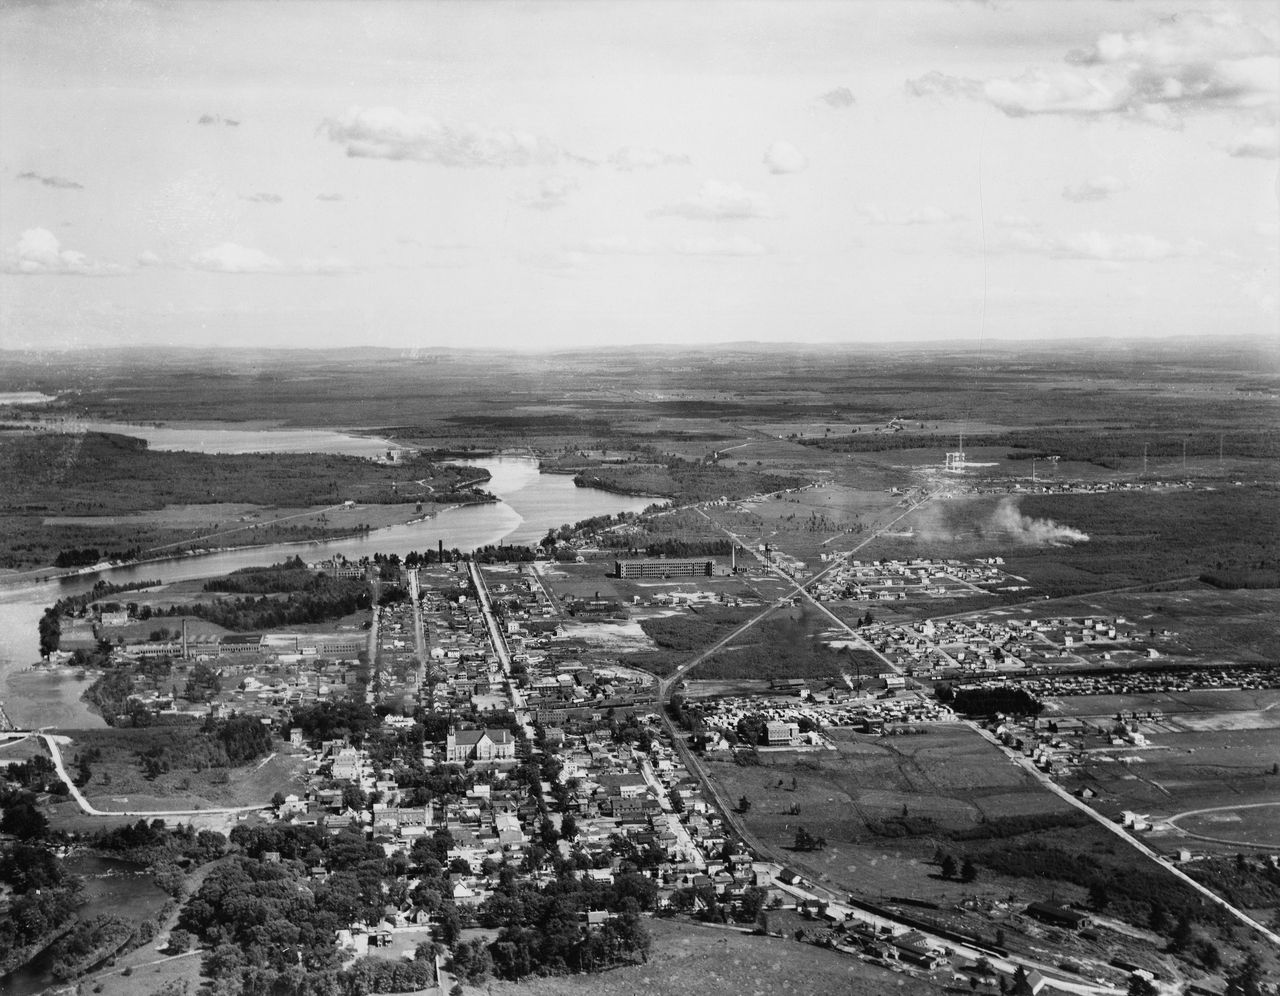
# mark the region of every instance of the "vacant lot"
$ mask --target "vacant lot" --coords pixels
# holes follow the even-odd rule
[[[786,939],[758,936],[675,921],[646,921],[654,941],[648,963],[596,975],[523,980],[520,984],[492,982],[466,992],[482,992],[498,996],[558,996],[575,993],[584,996],[690,996],[766,996],[837,993],[847,996],[877,996],[942,993],[944,989],[929,982],[879,969],[846,955]]]
[[[80,757],[89,757],[90,779],[81,789],[93,805],[106,811],[122,810],[227,807],[266,804],[275,792],[303,792],[304,763],[287,745],[277,743],[273,754],[238,768],[205,768],[201,771],[172,762],[170,769],[150,779],[144,775],[141,760],[145,753],[163,748],[165,757],[173,762],[181,761],[181,738],[195,736],[195,728],[160,727],[131,729],[76,730],[67,732],[74,744],[62,749],[64,760],[74,776]]]

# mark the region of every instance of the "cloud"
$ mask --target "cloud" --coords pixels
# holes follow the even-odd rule
[[[571,194],[579,188],[580,184],[576,178],[555,175],[543,177],[534,188],[521,197],[521,201],[528,207],[540,210],[549,210],[564,205]]]
[[[337,193],[319,193],[316,198],[317,200],[327,202],[340,202],[345,199],[343,194]]]
[[[803,171],[808,165],[807,157],[793,145],[784,141],[776,141],[769,146],[764,155],[763,162],[772,174],[781,175],[797,173]]]
[[[622,236],[593,239],[574,247],[569,251],[580,254],[605,255],[629,255],[650,256],[665,255],[746,257],[764,255],[769,251],[765,246],[746,236],[689,238],[667,243],[661,243],[646,239],[634,240]]]
[[[625,146],[610,154],[607,162],[616,169],[625,172],[652,169],[665,166],[683,166],[691,164],[688,155],[668,153],[654,148],[640,148]]]
[[[30,171],[17,174],[17,179],[24,180],[38,181],[44,186],[57,189],[84,189],[82,184],[71,180],[56,176],[45,176]]]
[[[222,117],[217,115],[204,114],[197,120],[197,124],[207,126],[221,124],[230,127],[238,127],[241,121]]]
[[[976,98],[982,95],[983,83],[979,80],[948,75],[938,71],[932,71],[920,77],[906,82],[905,87],[908,94],[915,97],[954,96]]]
[[[1126,187],[1124,181],[1116,177],[1108,175],[1100,175],[1085,180],[1075,185],[1069,185],[1063,188],[1062,195],[1065,199],[1076,202],[1085,202],[1105,200],[1115,193],[1123,191]]]
[[[251,202],[275,205],[282,203],[284,199],[281,195],[267,192],[258,192],[243,199]]]
[[[1256,126],[1231,141],[1225,148],[1232,157],[1273,159],[1280,158],[1280,127],[1273,123]]]
[[[320,127],[331,141],[345,146],[349,157],[420,161],[454,167],[506,167],[553,164],[562,156],[561,150],[547,140],[527,132],[472,124],[457,125],[442,122],[430,116],[410,114],[388,106],[368,109],[352,108],[341,117],[326,119]]]
[[[191,256],[189,262],[194,268],[213,272],[233,274],[314,275],[330,275],[350,272],[352,267],[343,261],[332,259],[300,259],[289,261],[282,261],[256,248],[246,247],[233,243],[224,243]]]
[[[756,256],[765,254],[767,250],[763,245],[750,238],[738,236],[726,238],[699,238],[689,239],[678,242],[672,247],[674,252],[684,255],[729,256]]]
[[[856,103],[856,99],[849,87],[839,86],[821,95],[819,99],[832,108],[841,109],[848,108]]]
[[[1140,233],[1106,233],[1095,230],[1085,231],[1063,236],[1024,230],[1011,231],[1003,241],[1003,246],[1007,251],[1022,252],[1062,259],[1081,259],[1112,263],[1135,262],[1153,262],[1177,257],[1198,255],[1202,246],[1193,242],[1176,244],[1152,235]]]
[[[146,250],[136,256],[136,264],[143,267],[161,265],[162,260],[154,251]]]
[[[892,208],[886,209],[875,203],[871,203],[858,206],[858,212],[866,223],[881,225],[917,225],[940,224],[958,220],[957,216],[931,205],[924,205],[912,208]]]
[[[677,216],[697,220],[731,220],[768,217],[772,212],[770,201],[764,194],[749,190],[736,183],[729,183],[708,179],[694,196],[658,208],[652,213],[657,216]]]
[[[1176,127],[1179,114],[1216,109],[1249,109],[1275,106],[1280,95],[1280,61],[1275,24],[1251,25],[1235,13],[1203,13],[1188,11],[1158,20],[1135,32],[1102,34],[1091,47],[1067,53],[1064,66],[1029,69],[1019,76],[979,81],[952,77],[935,72],[907,83],[908,92],[916,96],[945,95],[985,100],[1012,118],[1049,114],[1088,116],[1123,114],[1143,122]]]
[[[24,231],[15,245],[4,254],[2,269],[8,273],[31,275],[113,276],[126,272],[125,268],[116,264],[95,260],[78,251],[63,248],[57,238],[48,229],[34,228]]]

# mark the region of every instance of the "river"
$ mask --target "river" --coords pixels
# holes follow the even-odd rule
[[[19,728],[50,726],[69,728],[104,725],[79,698],[87,682],[67,672],[29,669],[39,659],[37,625],[43,609],[61,597],[87,591],[99,578],[115,583],[154,579],[171,582],[219,576],[244,567],[274,563],[298,554],[310,562],[341,554],[352,559],[372,554],[434,549],[441,540],[445,547],[466,551],[494,543],[535,544],[551,528],[590,517],[646,508],[653,500],[618,495],[596,489],[576,487],[569,476],[540,473],[534,458],[504,455],[454,462],[483,467],[493,476],[486,487],[500,502],[446,509],[424,521],[377,530],[363,537],[304,544],[280,544],[248,550],[231,550],[171,560],[113,568],[96,573],[41,582],[0,587],[0,702],[12,723]],[[162,430],[169,442],[200,452],[263,452],[278,444],[281,452],[353,452],[344,447],[367,446],[363,456],[384,448],[385,441],[312,430],[261,430],[256,442],[249,438],[259,430],[129,426],[113,429],[151,440]],[[105,423],[80,423],[98,429]],[[323,449],[327,442],[344,449]],[[220,447],[244,446],[234,451]]]

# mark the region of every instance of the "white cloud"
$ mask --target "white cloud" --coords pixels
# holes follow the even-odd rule
[[[668,153],[654,148],[638,148],[626,146],[617,150],[609,156],[608,163],[616,169],[627,172],[652,169],[664,166],[674,166],[689,165],[690,161],[688,155]]]
[[[939,224],[955,221],[958,217],[932,205],[925,205],[909,208],[899,207],[885,208],[875,203],[859,205],[857,210],[866,223],[881,225],[918,225]]]
[[[1089,49],[1067,53],[1066,66],[1030,69],[1016,77],[975,81],[934,72],[907,83],[908,92],[916,96],[945,95],[984,99],[1011,117],[1051,114],[1090,116],[1124,113],[1138,120],[1168,127],[1175,124],[1178,113],[1215,109],[1244,109],[1274,106],[1280,96],[1280,57],[1277,53],[1277,31],[1274,23],[1253,26],[1234,13],[1207,14],[1191,11],[1154,21],[1141,31],[1102,34]]]
[[[3,255],[3,272],[31,275],[115,276],[126,272],[125,268],[116,264],[93,259],[78,251],[63,248],[57,238],[48,229],[35,228],[24,231],[15,245]]]
[[[342,193],[327,193],[323,192],[316,196],[317,200],[325,202],[340,202],[346,199]]]
[[[766,150],[763,161],[770,172],[776,175],[781,175],[797,173],[803,171],[808,165],[807,157],[791,143],[784,141],[775,141]]]
[[[1256,126],[1232,140],[1227,147],[1228,154],[1235,157],[1274,159],[1280,158],[1280,127],[1273,123]]]
[[[528,132],[468,123],[461,125],[442,122],[428,115],[410,114],[391,107],[349,109],[342,117],[327,119],[320,127],[331,140],[345,146],[347,155],[353,157],[419,161],[457,167],[508,167],[555,163],[561,156],[561,150],[547,140]]]
[[[1183,256],[1197,255],[1202,248],[1194,242],[1176,244],[1152,235],[1140,233],[1109,233],[1093,230],[1058,236],[1023,229],[1010,232],[1003,243],[1005,250],[1049,256],[1054,258],[1091,260],[1108,263],[1139,262],[1152,262]]]
[[[856,103],[856,98],[850,89],[845,86],[839,86],[821,95],[820,99],[830,107],[837,109],[847,108]]]
[[[764,255],[769,251],[766,247],[753,239],[744,236],[687,238],[668,243],[661,243],[646,239],[633,240],[624,236],[595,238],[573,248],[574,252],[598,255],[629,255],[652,256],[673,254],[695,256],[732,256],[743,257]]]
[[[579,181],[575,178],[556,175],[543,177],[532,190],[525,193],[520,199],[528,207],[543,210],[548,210],[561,206],[568,200],[569,196],[579,188]]]
[[[243,199],[253,202],[273,205],[277,205],[283,202],[283,196],[269,192],[258,192]]]
[[[161,258],[155,253],[149,250],[145,250],[136,256],[136,263],[140,266],[155,266],[163,264]]]
[[[1076,202],[1100,201],[1109,198],[1112,194],[1120,192],[1127,188],[1123,180],[1110,175],[1100,175],[1084,180],[1077,184],[1064,187],[1062,195],[1065,199]]]
[[[40,183],[44,186],[57,189],[79,190],[84,189],[81,183],[58,176],[36,174],[33,170],[17,174],[17,179],[35,181]]]
[[[302,259],[283,261],[272,256],[259,249],[243,246],[233,243],[225,243],[193,255],[189,262],[195,268],[212,272],[232,274],[327,275],[349,272],[352,268],[344,261],[333,259]]]
[[[949,75],[935,70],[915,79],[908,80],[904,85],[908,94],[915,97],[956,96],[975,98],[982,96],[983,83],[979,80]]]
[[[673,246],[673,251],[683,255],[733,256],[756,256],[765,254],[767,250],[763,245],[750,238],[740,236],[725,238],[697,238],[680,241]]]
[[[659,208],[652,213],[661,216],[668,215],[700,220],[729,220],[768,217],[772,212],[772,206],[768,198],[762,193],[751,191],[736,183],[728,183],[715,180],[706,180],[696,195]]]

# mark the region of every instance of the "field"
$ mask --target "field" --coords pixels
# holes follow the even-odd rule
[[[967,559],[979,556],[1003,555],[1007,572],[1026,578],[1042,595],[1059,596],[1180,578],[1196,579],[1202,573],[1249,564],[1274,565],[1280,553],[1280,505],[1272,488],[1260,486],[1220,490],[1196,489],[1088,494],[1023,495],[1013,504],[1025,529],[1010,531],[1010,517],[996,515],[1007,496],[990,495],[929,502],[905,518],[900,525],[915,530],[912,538],[879,537],[863,551],[864,559],[899,558],[928,555]],[[1086,533],[1087,541],[1062,540],[1058,546],[1050,539],[1053,525]],[[1035,522],[1045,525],[1042,533],[1028,524]]]
[[[188,809],[266,804],[275,792],[300,792],[304,789],[303,760],[286,745],[277,743],[273,754],[238,768],[205,768],[201,770],[176,764],[151,780],[144,775],[139,755],[158,748],[165,749],[167,758],[180,759],[183,740],[193,735],[179,727],[153,727],[140,729],[77,730],[66,733],[73,738],[73,746],[61,749],[69,771],[74,773],[80,757],[90,753],[91,778],[81,789],[94,806],[107,811],[143,809]]]
[[[648,963],[597,975],[524,980],[519,984],[492,982],[465,992],[509,996],[560,996],[565,993],[586,996],[690,996],[765,996],[839,993],[843,996],[885,996],[892,993],[927,994],[944,992],[943,988],[927,981],[891,973],[842,954],[788,939],[758,936],[677,921],[646,920],[654,942]]]

